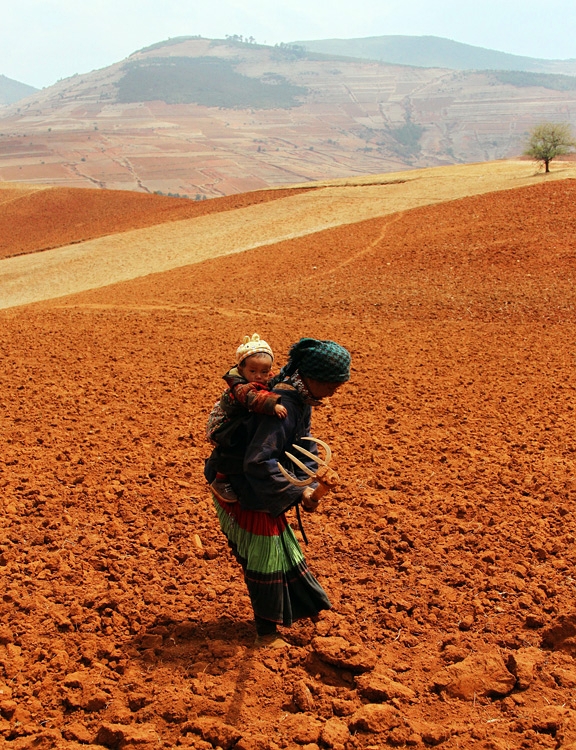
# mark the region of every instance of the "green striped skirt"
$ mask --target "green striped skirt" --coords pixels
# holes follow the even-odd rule
[[[298,619],[316,616],[321,610],[330,609],[331,605],[326,593],[309,570],[300,546],[284,514],[274,518],[266,512],[251,511],[241,508],[240,503],[222,503],[214,496],[214,503],[221,528],[235,557],[242,567],[252,606],[257,617],[282,625],[288,626]]]

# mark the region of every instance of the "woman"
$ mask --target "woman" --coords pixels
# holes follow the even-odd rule
[[[336,342],[304,338],[290,348],[288,363],[269,386],[279,395],[287,411],[285,419],[279,420],[267,415],[249,415],[227,448],[219,445],[206,463],[205,476],[209,483],[213,480],[216,461],[225,459],[230,483],[239,499],[239,503],[229,504],[213,498],[221,527],[236,558],[242,567],[255,617],[258,644],[276,647],[288,645],[277,634],[277,625],[289,626],[297,619],[317,616],[320,611],[331,607],[328,597],[307,566],[301,548],[285,516],[285,511],[301,502],[310,509],[316,505],[310,502],[315,485],[304,488],[290,484],[278,469],[278,462],[299,479],[308,477],[286,457],[285,450],[291,451],[294,443],[314,453],[315,449],[310,442],[301,439],[310,435],[311,407],[319,405],[325,397],[330,397],[350,376],[350,353]],[[312,460],[303,458],[303,462],[315,469],[316,465]]]

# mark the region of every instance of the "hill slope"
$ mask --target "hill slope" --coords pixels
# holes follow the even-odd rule
[[[205,202],[196,202],[175,198],[125,191],[98,191],[74,188],[8,187],[0,184],[0,259],[41,251],[182,219],[228,211],[296,194],[307,189],[296,189],[247,193]]]
[[[576,100],[576,78],[540,74],[419,68],[308,53],[289,47],[270,47],[229,41],[185,38],[154,45],[111,67],[62,81],[5,111],[0,119],[0,180],[76,187],[89,186],[178,194],[200,199],[307,181],[514,157],[523,151],[529,129],[542,121],[571,120]]]
[[[374,176],[364,180],[364,184],[319,184],[311,193],[304,188],[264,191],[199,203],[126,193],[68,190],[36,191],[28,202],[10,202],[3,214],[7,256],[12,242],[21,249],[23,218],[38,229],[25,238],[30,250],[45,249],[43,253],[7,258],[0,265],[0,309],[43,300],[200,262],[209,258],[241,252],[259,246],[270,246],[283,240],[318,233],[330,227],[355,224],[364,219],[389,215],[416,207],[472,195],[542,182],[530,162],[502,162],[498,163],[415,171],[403,174]],[[561,163],[546,179],[574,179],[576,169],[571,164]],[[91,236],[95,239],[68,245],[70,237]],[[46,215],[56,207],[58,222],[46,221]],[[48,240],[56,245],[59,231],[61,246],[45,251]]]
[[[9,745],[74,750],[87,745],[229,748],[438,746],[451,750],[567,747],[576,742],[573,581],[576,545],[568,519],[575,500],[574,382],[575,266],[574,253],[576,181],[567,179],[472,197],[374,219],[78,295],[69,299],[0,313],[2,424],[0,563],[6,583],[1,603],[2,718],[0,734]],[[202,476],[205,420],[240,337],[256,329],[274,344],[280,366],[290,343],[304,334],[335,339],[350,347],[353,357],[352,381],[314,415],[314,433],[330,442],[343,485],[305,519],[308,562],[329,593],[334,607],[315,624],[304,622],[285,633],[292,646],[287,652],[255,651],[249,605],[237,566],[223,541]]]
[[[38,91],[38,89],[23,83],[14,80],[0,74],[0,105],[11,105],[31,95]]]

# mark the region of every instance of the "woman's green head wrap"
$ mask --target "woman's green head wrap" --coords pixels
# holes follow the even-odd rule
[[[343,347],[332,340],[319,340],[308,338],[302,338],[291,347],[288,356],[288,361],[278,376],[283,377],[292,375],[297,369],[301,376],[311,378],[320,382],[338,383],[347,382],[350,378],[350,370],[351,354]]]

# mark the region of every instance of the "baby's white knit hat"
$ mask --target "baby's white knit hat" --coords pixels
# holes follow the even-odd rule
[[[268,354],[274,361],[274,356],[271,348],[267,342],[261,339],[257,333],[254,333],[251,337],[247,336],[244,337],[243,342],[238,348],[236,352],[236,364],[239,365],[247,358],[253,355],[263,353]]]

